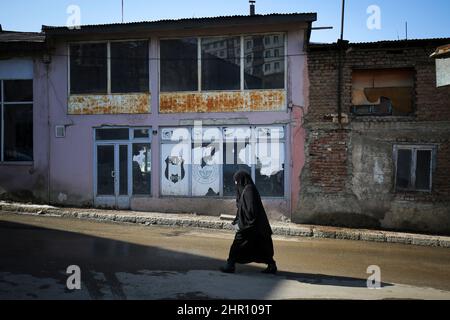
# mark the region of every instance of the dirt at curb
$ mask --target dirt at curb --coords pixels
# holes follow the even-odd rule
[[[25,214],[53,216],[101,221],[107,221],[119,223],[131,223],[135,224],[169,226],[203,228],[211,229],[234,230],[230,221],[222,220],[218,217],[205,216],[201,216],[193,214],[170,214],[164,213],[127,211],[92,209],[66,208],[60,208],[52,206],[15,203],[0,201],[0,210],[20,214]],[[410,245],[450,248],[450,237],[426,235],[406,233],[386,231],[378,231],[362,229],[355,229],[306,225],[300,225],[292,223],[275,222],[271,222],[274,235],[286,236],[322,238],[376,242],[395,243]]]

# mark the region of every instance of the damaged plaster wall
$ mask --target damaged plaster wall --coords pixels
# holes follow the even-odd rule
[[[443,234],[450,235],[450,104],[450,87],[436,88],[435,63],[429,57],[438,44],[419,45],[400,50],[389,48],[354,48],[347,53],[344,70],[343,95],[343,112],[349,115],[350,123],[341,127],[333,123],[329,116],[337,111],[337,55],[332,46],[313,49],[308,56],[310,83],[310,104],[304,127],[307,131],[307,139],[305,148],[306,164],[301,174],[302,188],[297,206],[293,213],[295,222],[327,225],[371,228]],[[414,68],[414,114],[410,116],[395,117],[371,116],[356,117],[350,114],[352,103],[352,69],[386,69],[390,68]],[[432,192],[418,191],[400,191],[395,189],[394,145],[427,145],[437,149],[432,174]]]

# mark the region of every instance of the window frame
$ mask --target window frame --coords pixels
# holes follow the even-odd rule
[[[283,128],[283,138],[277,139],[278,143],[283,144],[284,160],[284,177],[283,196],[262,196],[261,198],[265,200],[285,200],[289,199],[290,186],[288,182],[290,166],[288,162],[288,145],[289,135],[288,126],[285,124],[281,124],[277,125],[222,125],[214,126],[210,125],[201,127],[204,129],[213,128],[218,128],[223,133],[224,128],[250,128],[251,132],[249,140],[252,149],[251,160],[251,165],[250,169],[252,178],[255,183],[256,175],[256,167],[257,145],[259,141],[257,134],[257,128],[275,128],[279,127]],[[162,176],[161,167],[158,180],[159,188],[158,196],[161,198],[184,198],[207,199],[218,199],[225,200],[234,199],[236,196],[228,196],[224,195],[223,180],[223,163],[225,160],[221,154],[222,163],[219,168],[220,180],[219,196],[194,196],[192,193],[192,167],[191,165],[186,168],[186,174],[188,177],[188,191],[187,195],[162,195],[162,185],[161,180]],[[192,143],[194,143],[194,139],[192,137],[193,125],[186,126],[162,126],[158,128],[161,133],[163,129],[174,129],[181,128],[189,130],[189,141],[187,142],[191,148],[190,159],[192,164]],[[159,151],[158,164],[160,167],[162,154],[162,144],[176,144],[180,141],[173,141],[163,140],[161,135],[159,135],[158,144]],[[223,140],[220,152],[223,153],[223,146],[226,140]]]
[[[34,79],[21,79],[9,78],[0,79],[0,98],[1,96],[0,103],[0,164],[5,165],[11,164],[16,165],[32,165],[34,162],[34,107],[35,103],[34,90]],[[29,161],[12,160],[4,161],[4,144],[5,143],[4,138],[5,134],[4,133],[5,124],[4,107],[6,105],[31,105],[32,110],[33,114],[33,130],[31,133],[33,141],[32,156],[33,160]],[[32,83],[33,97],[33,101],[9,102],[5,102],[4,81],[14,81],[19,80],[31,81]]]
[[[280,31],[278,32],[250,33],[227,34],[223,35],[186,36],[180,37],[162,37],[158,38],[158,91],[161,93],[174,93],[178,92],[189,93],[216,92],[243,92],[279,90],[287,90],[288,84],[288,31]],[[283,45],[284,49],[284,55],[278,55],[284,58],[284,84],[283,88],[273,89],[245,89],[245,64],[247,57],[245,51],[248,43],[251,43],[250,49],[253,47],[253,40],[245,40],[245,37],[258,36],[265,36],[267,35],[271,36],[278,35],[283,35],[284,41]],[[239,57],[240,63],[240,90],[202,90],[202,57],[201,53],[202,49],[202,38],[223,38],[226,37],[239,37],[240,39]],[[183,38],[197,38],[197,53],[198,66],[197,70],[198,76],[198,89],[195,91],[161,91],[161,58],[160,41],[169,40],[184,39]],[[271,51],[274,48],[270,48]]]
[[[422,192],[431,193],[433,189],[433,173],[435,169],[436,165],[436,156],[437,149],[436,145],[409,145],[394,145],[393,149],[394,157],[394,184],[394,188],[396,192]],[[429,189],[418,189],[415,187],[416,183],[417,156],[417,155],[417,151],[429,151],[431,156],[430,163],[429,173],[430,183]],[[398,150],[407,150],[411,151],[411,158],[410,181],[410,185],[406,188],[402,188],[397,185],[398,158]]]
[[[99,196],[97,193],[97,166],[96,162],[97,158],[97,146],[104,145],[128,145],[128,161],[127,165],[128,173],[128,179],[127,183],[128,189],[128,195],[121,195],[131,198],[145,198],[152,197],[153,188],[152,177],[150,181],[150,190],[149,194],[133,194],[133,175],[132,166],[133,152],[132,148],[134,143],[149,144],[152,156],[151,161],[151,166],[152,170],[150,172],[153,176],[153,159],[152,132],[152,126],[99,126],[97,127],[93,127],[93,155],[94,153],[93,162],[93,190],[94,198]],[[129,131],[128,139],[120,140],[97,140],[96,137],[97,130],[101,130],[104,129],[128,129]],[[134,130],[138,130],[141,129],[149,129],[149,138],[134,138]]]
[[[152,38],[139,38],[137,39],[129,39],[107,40],[80,41],[75,41],[67,42],[67,88],[68,96],[102,95],[128,95],[144,93],[150,93],[151,83],[151,65],[150,60],[151,44]],[[133,42],[136,41],[147,41],[148,59],[148,91],[142,92],[131,92],[125,93],[115,92],[111,92],[111,43],[124,42]],[[106,44],[107,48],[107,89],[106,93],[71,93],[71,53],[70,49],[71,45],[75,45],[77,44]]]
[[[416,75],[417,71],[415,67],[410,65],[395,67],[389,66],[363,67],[355,65],[351,67],[351,71],[352,89],[350,93],[350,99],[353,100],[353,85],[354,73],[363,72],[374,72],[382,70],[387,70],[391,71],[402,70],[411,72],[412,80],[413,84],[411,88],[412,89],[411,104],[411,111],[409,114],[401,115],[394,115],[394,108],[391,108],[390,113],[378,113],[373,111],[376,105],[372,104],[366,105],[354,105],[352,100],[351,102],[350,113],[354,116],[358,118],[371,117],[389,117],[394,118],[411,117],[415,115],[416,111],[416,103],[417,97],[416,93],[417,79]],[[358,114],[356,111],[358,107],[364,107],[362,106],[368,107],[369,111],[370,112]]]

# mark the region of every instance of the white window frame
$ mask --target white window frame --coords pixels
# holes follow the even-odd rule
[[[133,152],[132,148],[134,143],[143,143],[150,144],[151,152],[153,154],[152,139],[152,126],[147,126],[143,127],[141,126],[137,127],[119,126],[105,126],[101,127],[94,127],[93,134],[93,138],[94,142],[93,145],[94,149],[93,152],[94,156],[93,165],[93,184],[94,197],[100,197],[97,193],[97,146],[106,145],[128,145],[128,161],[127,165],[128,173],[128,179],[127,183],[128,193],[126,196],[130,198],[133,197],[151,197],[152,195],[153,185],[151,180],[150,183],[150,193],[146,195],[133,194],[133,180],[132,161]],[[128,139],[119,140],[115,139],[111,140],[96,140],[96,131],[103,129],[129,129]],[[141,129],[149,129],[149,138],[134,138],[134,130],[138,130]],[[151,173],[153,176],[153,163],[151,160]]]
[[[435,145],[394,145],[394,150],[395,184],[395,191],[402,192],[427,192],[432,193],[433,183],[432,179],[433,175],[433,172],[436,166],[436,149],[437,149]],[[429,172],[430,178],[430,185],[428,189],[416,189],[415,185],[416,183],[417,156],[417,151],[430,151],[431,155],[430,168]],[[410,181],[410,185],[406,188],[397,187],[398,154],[398,150],[411,150],[411,164]]]

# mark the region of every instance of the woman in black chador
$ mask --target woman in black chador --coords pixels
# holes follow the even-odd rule
[[[273,258],[274,252],[272,238],[271,239],[272,231],[258,191],[250,175],[245,171],[240,171],[234,174],[234,179],[236,186],[237,195],[236,199],[237,211],[236,217],[233,222],[236,230],[235,238],[230,250],[229,256],[226,266],[222,267],[221,271],[227,273],[234,273],[236,263],[245,264],[254,262],[267,264],[269,266],[262,272],[274,274],[277,272],[277,267]]]

